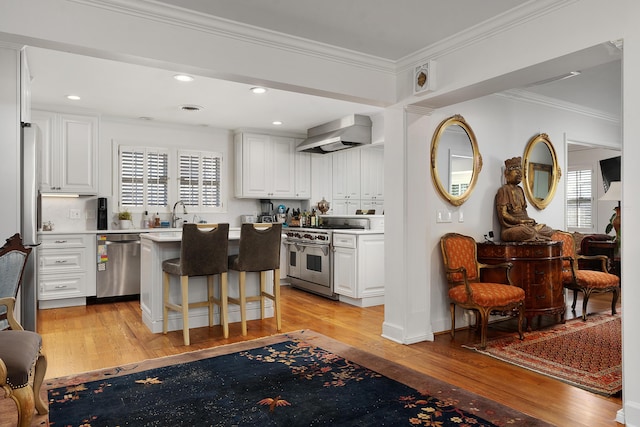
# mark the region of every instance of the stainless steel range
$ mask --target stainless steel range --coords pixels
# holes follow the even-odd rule
[[[287,248],[287,273],[288,279],[292,286],[334,299],[338,298],[333,291],[333,281],[332,264],[333,260],[331,243],[332,231],[328,230],[312,228],[288,228],[286,232],[285,244]]]
[[[332,235],[335,230],[354,229],[369,229],[369,220],[364,218],[360,219],[346,219],[342,217],[326,217],[322,226],[311,228],[298,228],[292,227],[283,229],[286,235],[284,242],[287,248],[287,273],[288,279],[292,286],[333,299],[339,299],[334,291],[333,276],[333,252]]]

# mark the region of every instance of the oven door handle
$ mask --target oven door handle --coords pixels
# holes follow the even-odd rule
[[[296,242],[294,244],[296,248],[297,249],[301,252],[304,252],[305,248],[318,248],[322,250],[325,257],[328,255],[330,250],[329,245],[325,244],[318,244],[308,243],[310,244]]]

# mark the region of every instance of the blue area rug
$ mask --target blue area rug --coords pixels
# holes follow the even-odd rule
[[[302,331],[206,350],[48,381],[47,385],[50,409],[49,419],[51,427],[66,426],[319,426],[323,425],[372,426],[422,425],[427,426],[539,426],[548,424],[450,385],[367,354],[311,331]],[[410,379],[414,387],[386,376],[384,370],[396,377]],[[335,351],[349,353],[361,360],[359,364]],[[376,365],[377,370],[366,367],[361,363]]]

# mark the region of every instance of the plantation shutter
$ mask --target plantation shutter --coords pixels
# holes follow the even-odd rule
[[[165,150],[150,149],[142,147],[131,147],[121,146],[119,151],[120,169],[120,208],[144,208],[149,209],[168,206],[168,154]]]
[[[121,174],[120,197],[120,206],[124,208],[127,207],[136,207],[144,205],[144,152],[129,148],[123,148],[120,152],[120,170]]]
[[[180,199],[188,206],[192,206],[202,208],[216,208],[221,207],[221,169],[222,157],[220,153],[208,152],[180,151],[178,154],[178,191]]]
[[[567,220],[568,227],[577,228],[592,228],[592,171],[588,169],[577,170],[569,171],[567,177]]]
[[[159,151],[147,151],[147,208],[160,207],[166,207],[168,204],[168,153]]]

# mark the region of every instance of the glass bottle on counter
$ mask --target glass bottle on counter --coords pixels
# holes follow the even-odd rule
[[[317,227],[317,218],[316,214],[315,209],[313,209],[310,216],[310,227]]]

